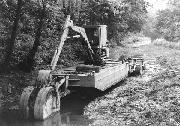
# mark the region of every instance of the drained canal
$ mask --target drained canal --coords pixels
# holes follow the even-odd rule
[[[47,119],[43,121],[31,120],[25,120],[21,118],[21,113],[19,113],[18,108],[18,104],[7,111],[6,110],[0,113],[0,126],[88,126],[88,125],[93,123],[94,119],[89,119],[89,117],[84,115],[84,112],[87,106],[96,99],[96,98],[101,97],[107,94],[118,87],[124,84],[124,80],[115,85],[103,92],[98,91],[93,89],[77,89],[72,91],[72,93],[71,93],[62,99],[61,104],[61,111],[57,113],[56,113]],[[87,92],[92,92],[89,94],[87,94]]]
[[[24,120],[19,119],[20,115],[17,111],[16,107],[5,112],[1,114],[0,119],[0,126],[88,126],[90,123],[92,126],[103,125],[112,125],[117,126],[121,125],[125,126],[136,125],[163,125],[170,124],[174,125],[180,122],[180,113],[179,115],[180,107],[180,97],[179,99],[180,89],[179,83],[180,77],[180,71],[179,67],[180,61],[180,51],[174,51],[161,47],[156,47],[152,45],[151,46],[147,46],[138,50],[143,56],[146,62],[146,70],[142,76],[132,77],[127,78],[124,82],[119,83],[115,86],[107,91],[105,91],[99,98],[98,96],[93,99],[82,96],[77,93],[73,93],[65,97],[62,102],[61,107],[61,111],[53,116],[44,121]]]
[[[23,120],[19,117],[21,116],[17,109],[11,110],[1,113],[0,118],[0,126],[88,126],[91,122],[92,124],[92,120],[90,120],[85,116],[83,116],[83,112],[85,107],[90,101],[91,100],[83,97],[80,97],[78,93],[73,93],[63,99],[61,105],[61,110],[60,112],[55,114],[51,117],[47,119],[44,121],[26,120]]]

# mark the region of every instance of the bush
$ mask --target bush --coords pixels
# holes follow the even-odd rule
[[[60,64],[64,66],[71,66],[77,64],[79,60],[83,60],[81,59],[85,58],[86,52],[83,45],[79,39],[74,39],[76,40],[69,40],[65,41],[63,48],[58,61],[58,64]],[[44,40],[41,45],[36,56],[36,62],[38,66],[43,65],[50,65],[52,59],[56,48],[58,47],[59,43],[59,41],[53,41],[50,39],[48,40]]]
[[[121,43],[126,44],[133,44],[142,40],[140,39],[145,36],[140,32],[141,33],[129,33],[124,39]]]
[[[154,39],[153,44],[160,46],[163,46],[169,48],[176,49],[180,50],[180,42],[170,42],[162,38],[160,38],[155,40]]]

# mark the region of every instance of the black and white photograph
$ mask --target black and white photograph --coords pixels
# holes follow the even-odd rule
[[[180,126],[180,0],[0,0],[0,126]]]

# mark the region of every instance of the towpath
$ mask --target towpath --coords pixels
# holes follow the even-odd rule
[[[131,55],[141,55],[145,59],[146,69],[142,76],[132,77],[127,78],[124,83],[120,85],[107,94],[103,96],[97,98],[89,104],[85,109],[84,115],[87,115],[89,119],[93,119],[95,121],[90,125],[101,126],[107,125],[114,126],[144,126],[148,125],[155,126],[170,126],[168,125],[179,126],[180,124],[180,51],[162,47],[155,46],[152,44],[148,44],[135,47],[130,47],[125,50],[126,54]],[[122,50],[118,52],[122,54]],[[117,49],[115,53],[118,53]]]

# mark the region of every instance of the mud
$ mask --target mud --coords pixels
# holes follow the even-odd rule
[[[137,48],[130,47],[123,49],[117,48],[114,53],[113,52],[113,57],[117,59],[123,54],[123,57],[129,56],[140,55],[145,59],[146,69],[142,76],[130,77],[114,86],[106,91],[98,97],[95,97],[95,99],[88,99],[87,97],[81,96],[77,93],[74,93],[68,96],[62,101],[62,105],[61,112],[56,114],[45,121],[23,120],[19,119],[20,113],[17,112],[19,108],[18,104],[20,93],[22,89],[15,85],[10,84],[17,81],[17,85],[26,85],[30,83],[31,78],[26,79],[20,76],[16,77],[16,74],[14,80],[4,79],[0,79],[0,82],[4,84],[1,89],[2,94],[0,94],[1,105],[0,124],[2,126],[60,126],[58,125],[67,126],[84,126],[88,125],[97,126],[102,126],[106,125],[113,126],[145,126],[149,125],[154,126],[176,126],[180,125],[180,81],[180,65],[180,51],[166,48],[162,47],[158,47],[151,45],[144,45]],[[27,80],[21,82],[17,80],[23,80]],[[118,54],[116,56],[114,54]]]
[[[44,121],[37,121],[32,119],[30,120],[25,120],[21,118],[21,113],[19,113],[18,109],[19,109],[18,105],[12,106],[4,111],[1,111],[0,118],[0,125],[3,126],[87,126],[93,122],[90,118],[89,120],[88,117],[82,114],[85,107],[89,102],[91,100],[87,99],[82,98],[84,97],[79,97],[79,93],[75,92],[64,98],[62,101],[61,111],[57,113],[56,113],[49,118]]]

